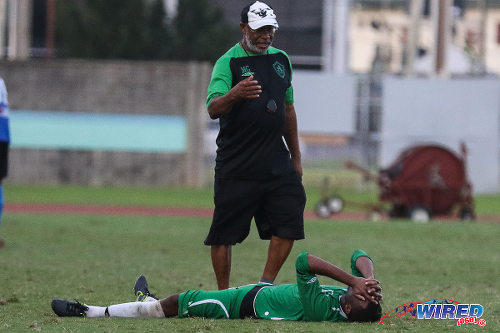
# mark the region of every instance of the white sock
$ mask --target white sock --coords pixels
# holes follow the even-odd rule
[[[151,296],[146,296],[146,298],[142,301],[145,302],[153,302],[158,300]]]
[[[165,316],[163,310],[161,306],[160,301],[156,300],[155,301],[145,302],[132,302],[114,305],[107,307],[107,312],[110,317],[117,317],[140,318],[164,318]],[[90,308],[89,306],[89,311],[87,311],[87,316],[91,317],[89,314]]]
[[[92,318],[99,317],[103,317],[107,316],[105,314],[106,307],[94,306],[90,306],[86,305],[88,306],[88,310],[86,312],[86,316]]]

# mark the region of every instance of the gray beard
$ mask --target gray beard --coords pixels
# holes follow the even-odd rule
[[[269,49],[267,48],[264,50],[259,49],[257,46],[255,46],[246,33],[243,36],[243,43],[251,52],[260,54],[264,53]]]

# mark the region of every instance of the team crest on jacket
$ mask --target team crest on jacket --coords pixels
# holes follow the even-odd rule
[[[273,67],[278,76],[283,79],[285,76],[285,68],[283,64],[282,64],[278,61],[276,61],[273,65]]]

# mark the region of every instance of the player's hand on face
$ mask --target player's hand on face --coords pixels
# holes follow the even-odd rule
[[[379,281],[374,279],[368,279],[357,277],[352,287],[354,295],[359,299],[363,301],[366,300],[376,304],[382,299],[381,289]]]
[[[379,283],[369,289],[368,292],[372,298],[379,302],[383,299],[383,296],[381,292],[382,290],[382,289]]]
[[[236,97],[240,99],[247,99],[258,98],[262,92],[262,88],[257,80],[254,80],[254,76],[252,75],[247,78],[239,82],[233,89]]]

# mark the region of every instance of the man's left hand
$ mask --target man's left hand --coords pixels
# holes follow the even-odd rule
[[[359,299],[363,301],[367,300],[373,303],[378,304],[382,298],[380,282],[374,279],[368,279],[357,277],[352,287],[354,295]]]

